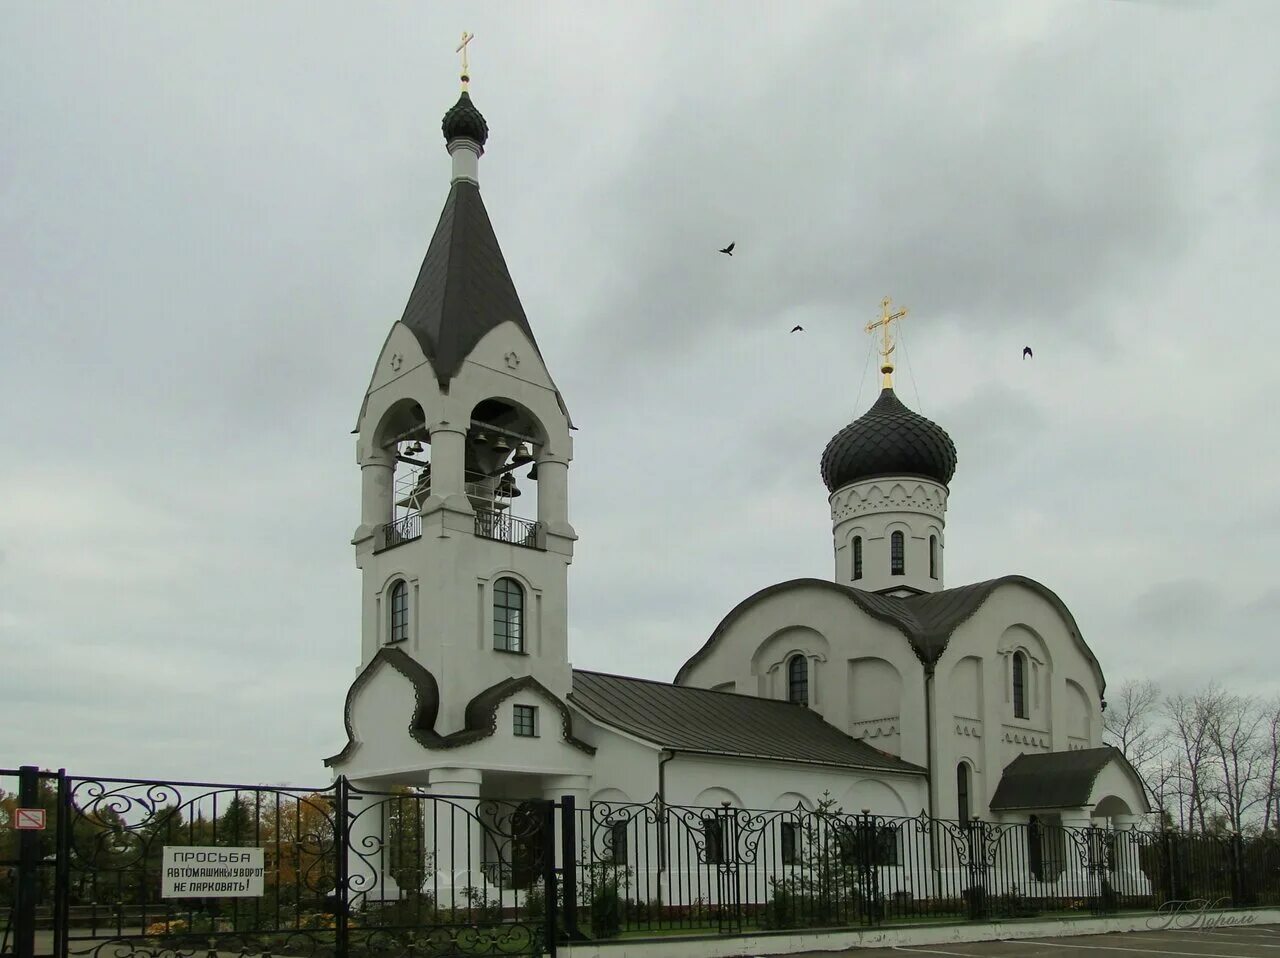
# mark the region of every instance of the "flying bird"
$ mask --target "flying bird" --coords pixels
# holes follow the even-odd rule
[[[733,250],[737,242],[731,242],[728,246],[718,251],[724,254],[732,256],[733,254]]]
[[[1023,359],[1030,358],[1033,356],[1032,349],[1028,346],[1024,346],[1023,353]]]
[[[799,331],[803,331],[803,326],[797,325],[792,328],[790,332],[793,333]]]

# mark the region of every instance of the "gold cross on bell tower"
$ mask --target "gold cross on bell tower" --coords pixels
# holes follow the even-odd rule
[[[892,375],[894,367],[890,357],[897,346],[890,340],[890,326],[893,322],[901,320],[907,315],[908,310],[903,308],[891,313],[891,297],[885,297],[882,301],[882,313],[878,319],[867,324],[865,332],[872,333],[878,328],[882,330],[882,345],[880,350],[882,358],[881,371],[883,375],[883,388],[892,388]]]
[[[469,82],[469,77],[468,54],[467,47],[471,40],[474,39],[474,35],[465,31],[463,31],[461,42],[454,52],[461,53],[462,61],[462,68],[461,79],[464,90],[466,89]]]

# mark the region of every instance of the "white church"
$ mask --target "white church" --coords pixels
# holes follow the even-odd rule
[[[689,635],[689,656],[670,683],[571,668],[568,645],[568,576],[577,537],[568,508],[574,425],[518,296],[481,196],[477,173],[489,129],[465,89],[442,123],[453,173],[441,215],[400,321],[393,323],[375,363],[356,426],[363,506],[353,543],[363,579],[361,661],[345,701],[346,744],[325,765],[370,791],[406,785],[429,793],[475,798],[574,798],[579,807],[592,802],[650,802],[753,809],[814,808],[826,792],[845,811],[948,819],[1129,826],[1150,810],[1142,781],[1118,751],[1101,744],[1104,674],[1065,603],[1047,586],[1017,574],[946,588],[946,512],[957,452],[943,428],[905,407],[892,388],[889,306],[876,326],[884,339],[882,393],[862,416],[835,431],[820,459],[832,519],[832,577],[786,580],[743,598],[709,635]]]

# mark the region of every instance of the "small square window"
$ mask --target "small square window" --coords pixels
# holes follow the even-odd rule
[[[522,705],[515,705],[513,709],[513,731],[515,736],[522,737],[537,737],[537,707]]]

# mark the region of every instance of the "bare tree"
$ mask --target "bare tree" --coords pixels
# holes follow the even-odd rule
[[[1108,707],[1103,714],[1103,730],[1105,738],[1122,752],[1147,785],[1157,811],[1164,818],[1170,793],[1171,774],[1165,756],[1168,746],[1167,736],[1159,725],[1161,692],[1153,680],[1129,680],[1120,686],[1118,694],[1108,701]]]
[[[1213,789],[1212,768],[1209,763],[1212,753],[1208,733],[1208,718],[1215,710],[1215,701],[1223,695],[1216,685],[1211,685],[1205,691],[1192,696],[1182,693],[1168,697],[1164,704],[1165,714],[1170,724],[1177,752],[1176,773],[1179,804],[1179,822],[1183,827],[1204,832],[1208,830],[1207,802]]]
[[[1266,778],[1266,800],[1264,804],[1263,831],[1267,831],[1272,827],[1280,828],[1280,696],[1267,704],[1264,718],[1268,755]]]
[[[1257,806],[1269,800],[1266,777],[1269,761],[1269,736],[1264,734],[1264,715],[1259,703],[1254,697],[1223,693],[1209,694],[1201,703],[1205,732],[1212,753],[1216,781],[1213,793],[1231,830],[1238,833],[1245,830],[1246,820]]]

